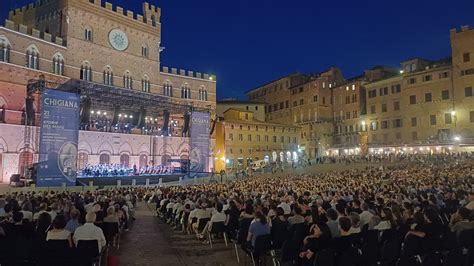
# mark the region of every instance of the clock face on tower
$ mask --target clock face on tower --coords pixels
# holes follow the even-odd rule
[[[109,32],[109,41],[113,48],[120,51],[123,51],[127,49],[129,44],[128,38],[126,34],[122,31],[119,29],[114,29]]]

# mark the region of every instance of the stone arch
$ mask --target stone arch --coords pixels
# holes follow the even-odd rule
[[[109,155],[114,154],[113,148],[111,144],[106,141],[99,146],[99,147],[97,151],[98,154],[108,153]]]
[[[40,54],[39,50],[35,44],[30,44],[27,48],[26,50],[28,54],[28,52],[33,52],[39,55],[40,55]]]
[[[139,155],[149,155],[150,152],[149,151],[150,148],[148,144],[142,144],[139,149],[138,152]]]
[[[88,142],[84,141],[80,141],[78,145],[78,151],[81,152],[86,152],[88,154],[92,154],[93,152],[91,145]]]
[[[119,149],[118,154],[123,155],[121,154],[126,154],[130,155],[133,154],[133,150],[131,146],[128,142],[126,142],[122,144]]]
[[[0,108],[6,108],[8,107],[7,102],[4,96],[0,95]]]
[[[183,142],[178,146],[177,150],[178,154],[176,154],[181,156],[183,154],[189,154],[189,151],[190,147],[189,143],[185,142]]]
[[[3,137],[0,137],[0,153],[5,152],[7,152],[8,151],[8,147],[7,143]]]
[[[159,150],[158,155],[167,155],[165,154],[171,155],[175,155],[175,152],[173,148],[170,144],[164,144]]]
[[[0,35],[0,44],[4,44],[9,46],[10,48],[11,46],[11,44],[7,37],[4,35]]]

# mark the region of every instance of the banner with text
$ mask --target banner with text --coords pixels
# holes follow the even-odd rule
[[[209,172],[209,168],[210,132],[210,114],[201,112],[192,112],[191,119],[190,138],[190,153],[189,157],[190,161],[190,175],[192,176],[201,175]]]
[[[77,146],[78,142],[80,110],[80,95],[54,90],[43,90],[41,108],[42,109],[41,118],[39,148],[39,164],[38,171],[37,186],[41,187],[50,186],[74,186],[76,181],[77,171]]]

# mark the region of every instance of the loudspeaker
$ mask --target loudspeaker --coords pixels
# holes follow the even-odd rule
[[[115,126],[118,122],[119,114],[120,110],[120,106],[114,106],[114,112],[112,121],[112,125]]]
[[[80,106],[80,120],[81,124],[89,123],[90,117],[90,111],[92,104],[91,99],[87,97],[82,100]]]
[[[34,97],[30,96],[29,95],[26,99],[25,109],[26,113],[26,120],[25,122],[26,124],[31,126],[35,124],[35,118],[34,101]]]
[[[143,108],[140,110],[139,121],[138,127],[141,128],[145,126],[145,122],[146,114],[146,109]]]
[[[182,131],[183,134],[185,134],[189,131],[190,117],[190,113],[188,112],[187,111],[184,115],[184,123]]]
[[[139,124],[139,120],[140,112],[133,112],[133,116],[131,124],[134,126],[137,126]]]
[[[163,125],[161,131],[162,135],[168,136],[169,134],[169,116],[170,116],[169,112],[165,110],[164,113],[163,118],[164,120]]]
[[[216,119],[214,119],[212,127],[210,132],[210,136],[212,136],[215,130],[215,128],[217,120],[217,114],[215,118]]]

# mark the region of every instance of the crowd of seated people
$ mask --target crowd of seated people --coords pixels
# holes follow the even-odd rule
[[[383,153],[371,153],[364,155],[345,155],[325,156],[320,158],[315,161],[317,163],[344,163],[348,164],[355,163],[378,163],[401,162],[426,163],[429,162],[444,162],[459,159],[465,159],[473,156],[472,153],[462,152],[458,153],[454,152],[445,152],[441,153],[439,149],[433,149],[437,152],[435,153],[428,152],[429,148],[425,148],[423,153],[414,151],[409,151],[417,148],[405,148],[397,150],[393,150]]]
[[[0,265],[75,265],[79,263],[83,265],[90,265],[91,261],[95,259],[109,246],[113,247],[118,244],[118,236],[121,231],[127,231],[129,223],[133,219],[135,203],[142,193],[140,189],[114,189],[91,192],[76,193],[72,192],[16,193],[0,197]]]
[[[127,167],[121,164],[98,164],[96,165],[88,164],[80,171],[79,176],[82,177],[115,177],[132,176],[155,175],[165,175],[172,174],[176,171],[173,166],[160,165],[154,166],[145,166],[139,169],[134,164],[133,167]]]
[[[422,163],[391,169],[372,168],[308,175],[295,175],[260,177],[234,181],[223,184],[201,184],[182,187],[178,186],[158,189],[148,196],[149,202],[155,202],[158,214],[168,223],[207,243],[211,241],[214,233],[220,233],[232,239],[249,254],[258,256],[270,249],[278,251],[273,259],[296,265],[356,265],[442,265],[472,265],[474,246],[473,238],[474,184],[474,161],[469,158],[462,159],[458,158],[440,163]]]

